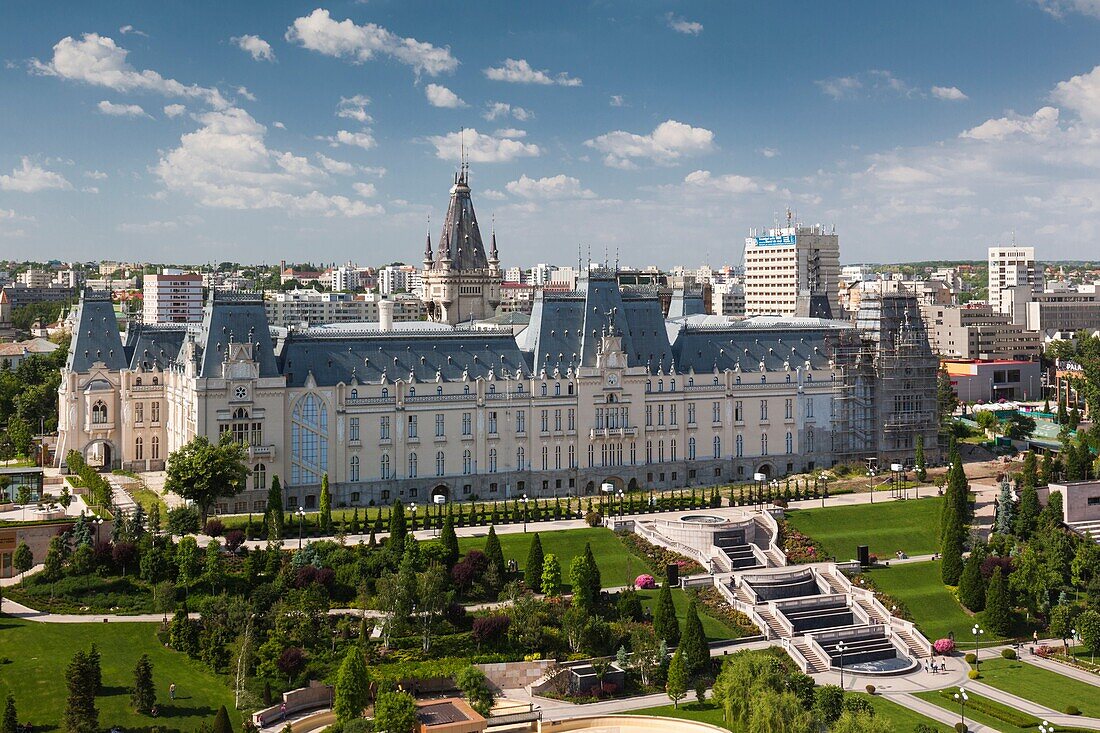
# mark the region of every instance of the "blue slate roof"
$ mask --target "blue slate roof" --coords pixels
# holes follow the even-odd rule
[[[686,290],[681,288],[675,288],[672,294],[668,314],[669,319],[706,313],[705,302],[701,290],[697,289]]]
[[[471,190],[468,184],[468,172],[463,165],[463,170],[456,178],[451,191],[449,204],[433,261],[433,269],[446,269],[443,262],[449,259],[451,269],[464,270],[485,269],[489,266],[471,198]]]
[[[723,324],[714,324],[705,318],[694,317],[670,323],[670,331],[674,332],[672,348],[675,354],[677,371],[703,373],[730,371],[759,372],[762,362],[767,371],[783,371],[789,366],[791,372],[808,364],[814,369],[826,369],[843,331],[852,328],[848,324],[821,319],[797,319],[757,318]]]
[[[253,357],[258,361],[260,368],[260,377],[274,377],[280,374],[261,294],[237,293],[218,293],[212,291],[204,310],[204,314],[197,341],[199,348],[199,377],[222,377],[221,365],[224,361],[229,342],[253,343]]]
[[[67,361],[67,369],[79,373],[87,373],[95,362],[103,362],[110,371],[119,371],[127,365],[118,323],[109,292],[101,292],[86,290],[82,295],[81,300],[77,308],[74,330]]]
[[[185,338],[188,332],[187,326],[182,324],[157,325],[133,323],[128,328],[125,335],[125,350],[127,362],[130,369],[156,369],[165,370],[176,361]]]

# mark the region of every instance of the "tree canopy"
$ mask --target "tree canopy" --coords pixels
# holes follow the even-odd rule
[[[246,488],[246,482],[251,471],[246,465],[247,451],[244,445],[233,440],[231,434],[226,431],[216,445],[203,435],[196,437],[168,457],[165,488],[195,503],[200,509],[204,521],[210,508],[219,498],[235,496]]]

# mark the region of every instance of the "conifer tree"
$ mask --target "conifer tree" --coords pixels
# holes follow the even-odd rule
[[[329,485],[329,478],[327,472],[322,475],[319,504],[319,518],[320,528],[323,534],[328,534],[332,532],[331,495]]]
[[[704,672],[710,659],[709,649],[698,610],[698,598],[693,596],[688,607],[683,634],[680,643],[678,651],[683,651],[684,659],[689,678],[693,678]]]
[[[524,570],[524,580],[526,584],[533,592],[541,592],[541,580],[542,576],[544,555],[539,534],[535,533],[532,540]]]
[[[213,733],[233,733],[232,725],[226,708],[223,704],[217,711],[213,724]]]
[[[680,629],[676,616],[675,608],[672,597],[670,584],[666,581],[659,592],[657,601],[653,613],[653,629],[659,639],[674,647],[679,645],[681,636]]]
[[[1006,636],[1012,629],[1012,610],[1008,587],[1001,567],[996,567],[990,580],[986,593],[985,618],[986,626],[990,632],[999,636]]]
[[[7,696],[3,717],[0,721],[0,733],[17,733],[18,721],[14,696],[10,692]]]
[[[969,610],[976,613],[982,611],[985,607],[985,582],[981,574],[980,568],[983,554],[973,550],[966,562],[959,583],[958,589],[959,601]]]
[[[1015,524],[1016,514],[1016,507],[1011,494],[1011,486],[1007,480],[1002,482],[1001,486],[1001,490],[998,497],[996,511],[996,522],[995,529],[998,534],[1007,535],[1013,533]]]
[[[361,530],[358,511],[358,507],[354,507],[349,533],[352,535],[356,535],[360,534]]]
[[[64,714],[63,724],[66,733],[98,733],[98,711],[95,706],[95,700],[87,654],[82,651],[76,651],[66,671],[66,682],[68,692]]]
[[[441,545],[444,551],[443,558],[444,564],[448,571],[456,564],[460,556],[460,550],[457,535],[455,531],[453,514],[448,504],[448,510],[444,518],[443,525],[440,534]]]
[[[265,522],[268,533],[268,538],[272,540],[279,540],[284,538],[284,508],[280,481],[278,475],[273,475],[269,490],[265,514]]]
[[[599,597],[602,587],[602,580],[600,571],[591,548],[590,543],[586,542],[584,554],[589,570],[590,568],[588,593],[593,600]]]
[[[485,553],[491,564],[495,566],[500,577],[504,579],[506,571],[506,567],[501,545],[494,526],[490,526],[485,547]]]
[[[963,530],[957,512],[952,511],[948,517],[941,544],[941,579],[945,585],[954,586],[958,585],[963,569]]]
[[[924,444],[924,435],[917,435],[915,446],[915,455],[914,459],[916,471],[916,477],[919,482],[923,483],[927,478],[927,473],[925,465]]]
[[[101,657],[96,644],[92,643],[86,657],[89,684],[93,695],[97,695],[101,693],[102,689],[102,680]]]
[[[1019,503],[1014,522],[1015,534],[1022,539],[1028,539],[1032,535],[1036,528],[1041,508],[1037,490],[1034,486],[1025,486],[1021,491]]]
[[[407,528],[403,506],[399,500],[395,500],[392,506],[389,519],[389,535],[388,546],[393,552],[398,553],[403,552],[407,532]]]
[[[148,714],[156,704],[156,697],[153,676],[153,667],[147,655],[143,654],[138,661],[134,669],[134,686],[131,692],[131,704],[136,712]]]
[[[339,722],[343,723],[360,717],[369,699],[369,677],[361,649],[353,646],[347,652],[338,672],[335,685],[333,710]]]
[[[674,708],[678,708],[678,702],[686,696],[689,681],[689,677],[682,649],[677,649],[673,656],[669,666],[666,684],[666,693],[674,704]]]

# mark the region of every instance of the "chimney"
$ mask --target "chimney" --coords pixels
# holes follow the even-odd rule
[[[381,332],[389,332],[393,330],[393,320],[395,304],[393,300],[383,299],[378,302],[379,312],[379,323]]]

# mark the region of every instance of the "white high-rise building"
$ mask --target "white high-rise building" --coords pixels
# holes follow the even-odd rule
[[[838,236],[834,232],[827,233],[822,225],[792,224],[788,216],[788,226],[753,232],[746,238],[744,264],[745,315],[817,316],[830,317],[832,310],[838,308],[838,280],[840,272]]]
[[[994,312],[1010,314],[1013,296],[1011,291],[1006,293],[1006,289],[1022,285],[1029,285],[1031,291],[1037,293],[1043,291],[1043,274],[1041,268],[1036,267],[1034,247],[988,247],[988,292],[987,299]]]
[[[200,274],[166,270],[160,275],[146,275],[143,280],[143,304],[142,319],[145,324],[166,323],[198,323],[202,322],[203,300],[203,278]]]

